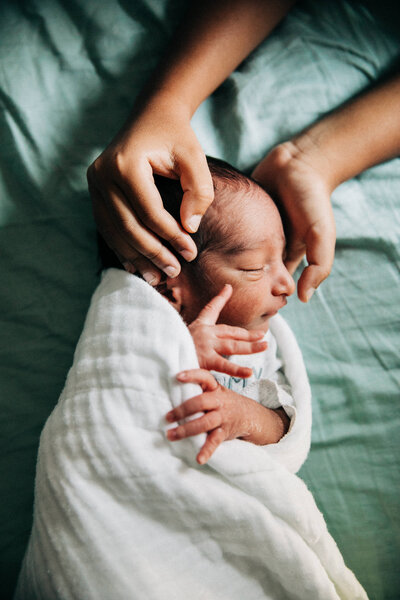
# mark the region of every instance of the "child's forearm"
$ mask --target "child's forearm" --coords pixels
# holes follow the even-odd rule
[[[300,153],[325,179],[331,191],[341,183],[355,176],[368,168],[400,154],[400,74],[363,94],[327,116],[292,140],[296,151]]]
[[[189,10],[174,36],[169,49],[144,94],[147,102],[151,99],[173,101],[187,107],[191,117],[199,106],[273,29],[283,18],[296,0],[218,0],[205,0]]]
[[[276,443],[289,431],[290,420],[283,408],[273,409],[267,408],[255,402],[253,407],[252,414],[248,416],[249,421],[247,427],[249,434],[240,438],[257,445],[264,445]]]

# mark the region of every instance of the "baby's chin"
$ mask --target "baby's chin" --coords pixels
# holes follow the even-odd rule
[[[268,316],[261,319],[259,325],[256,324],[255,325],[247,329],[255,329],[265,331],[263,332],[267,333],[269,329],[270,319],[272,317]]]
[[[267,316],[263,316],[252,321],[248,323],[235,321],[229,322],[223,319],[218,320],[218,324],[223,324],[241,328],[250,331],[263,331],[267,333],[269,329],[270,320],[273,315],[269,315]]]

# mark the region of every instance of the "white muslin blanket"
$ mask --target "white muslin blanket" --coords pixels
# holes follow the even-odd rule
[[[139,278],[112,268],[106,272],[93,298],[63,393],[42,432],[37,468],[33,529],[16,592],[16,600],[166,600],[365,599],[366,594],[344,561],[304,483],[294,474],[304,461],[309,447],[311,420],[310,391],[301,355],[292,332],[280,316],[270,320],[296,406],[296,418],[292,429],[278,444],[262,447],[238,440],[223,443],[206,466],[199,466],[194,460],[204,435],[173,443],[165,439],[165,413],[201,390],[195,385],[178,383],[174,376],[181,370],[198,366],[195,349],[187,327],[166,300]]]

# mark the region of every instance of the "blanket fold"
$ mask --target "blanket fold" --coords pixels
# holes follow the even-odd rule
[[[307,487],[294,473],[299,469],[309,450],[311,418],[310,391],[301,355],[291,330],[280,316],[271,320],[271,331],[275,336],[296,406],[296,421],[288,434],[277,444],[261,448],[238,439],[223,443],[205,467],[194,461],[204,435],[170,444],[165,436],[165,413],[200,391],[198,386],[176,382],[176,372],[198,366],[195,349],[187,327],[167,301],[143,281],[123,271],[107,270],[93,298],[65,388],[41,435],[36,478],[34,524],[15,599],[52,599],[175,600],[338,599],[366,599],[365,592],[345,564]]]

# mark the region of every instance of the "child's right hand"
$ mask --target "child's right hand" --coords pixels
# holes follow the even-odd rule
[[[229,361],[224,357],[239,354],[251,354],[264,351],[267,347],[267,343],[261,340],[266,335],[264,331],[249,330],[239,327],[234,327],[222,324],[216,325],[219,315],[232,293],[232,285],[226,284],[219,294],[212,299],[201,311],[196,319],[188,327],[194,341],[199,362],[201,368],[225,373],[232,376],[244,378],[250,377],[252,373],[251,368],[240,366]]]

